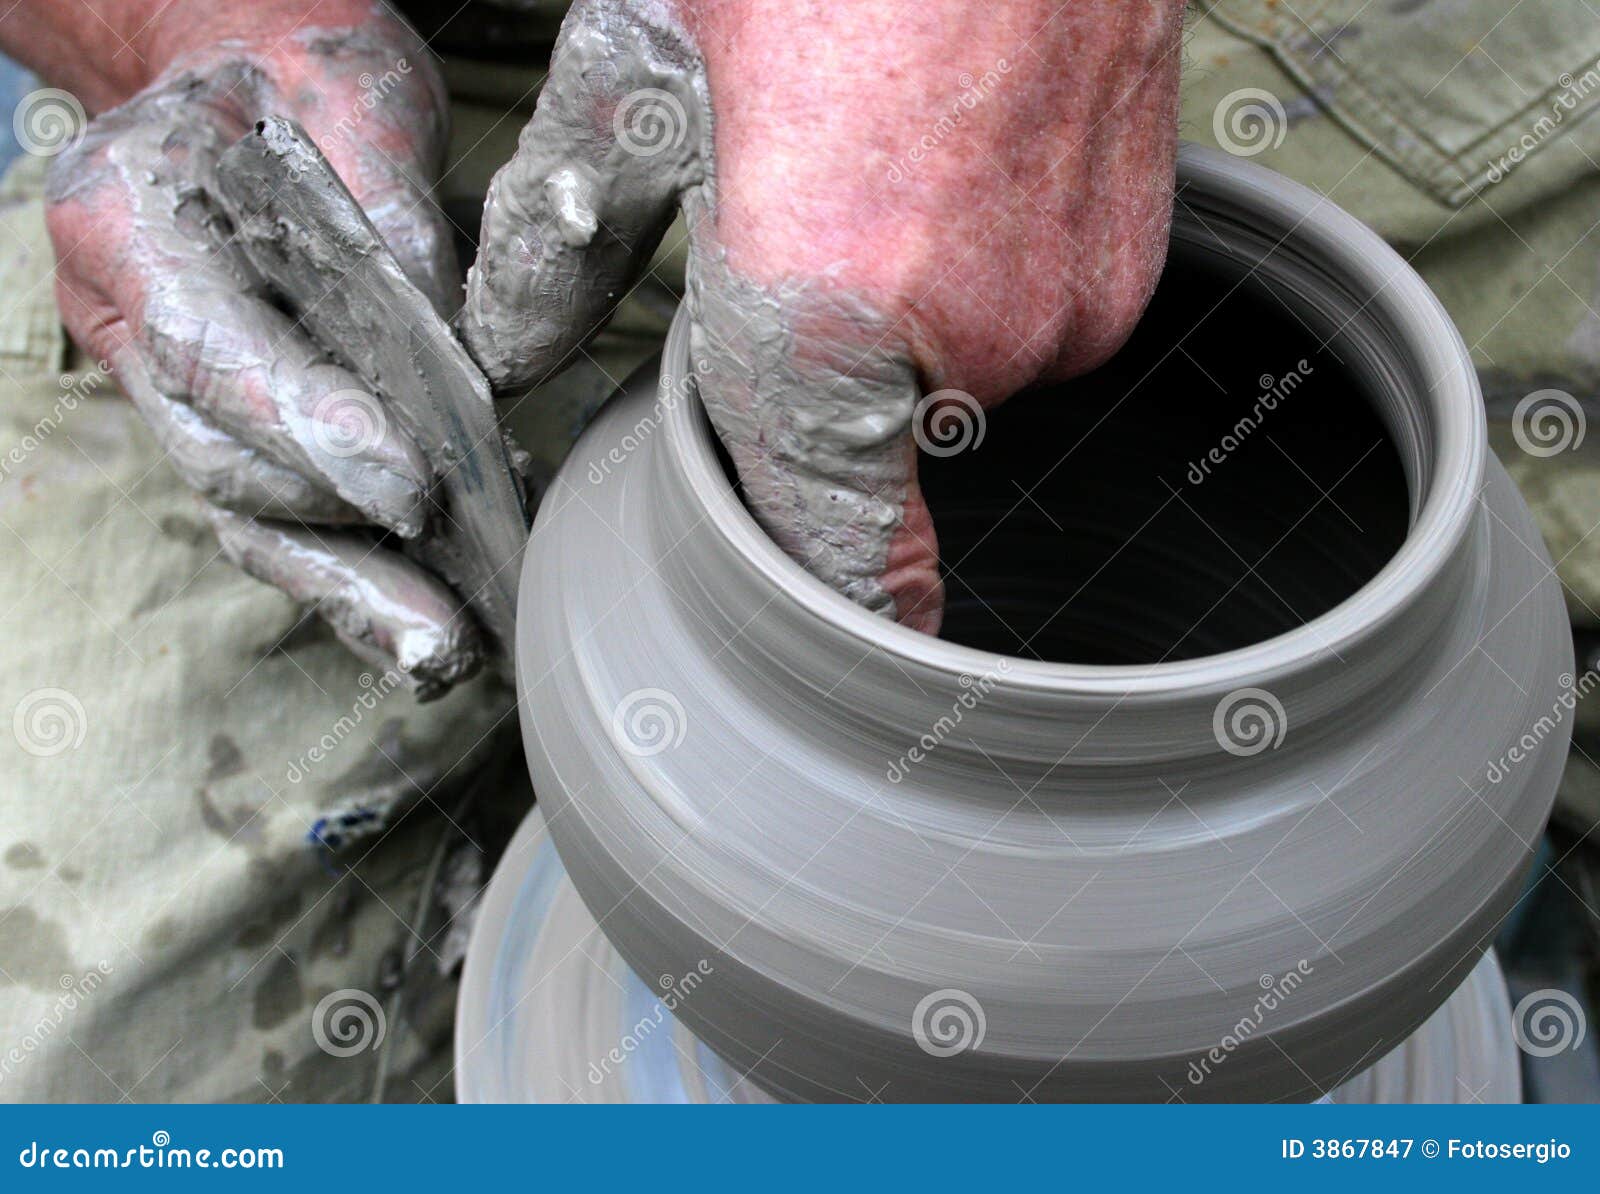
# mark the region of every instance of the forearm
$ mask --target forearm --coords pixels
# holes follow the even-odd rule
[[[146,86],[177,58],[232,39],[272,43],[300,28],[349,29],[379,19],[395,20],[378,0],[255,0],[249,5],[222,4],[211,0],[20,0],[0,21],[0,50],[33,70],[49,84],[71,91],[92,115],[123,102]]]

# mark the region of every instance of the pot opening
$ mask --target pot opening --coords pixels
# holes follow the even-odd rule
[[[1146,314],[1123,351],[1091,376],[1021,394],[987,414],[982,442],[947,458],[923,453],[919,472],[938,529],[948,606],[941,638],[983,650],[1064,664],[1145,665],[1231,651],[1280,635],[1329,611],[1373,578],[1403,544],[1409,525],[1407,481],[1398,452],[1354,373],[1258,281],[1237,285],[1175,242],[1173,256]]]

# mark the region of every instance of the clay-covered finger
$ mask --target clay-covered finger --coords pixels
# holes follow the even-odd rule
[[[521,134],[517,155],[496,174],[487,195],[477,260],[470,273],[459,329],[465,343],[497,388],[545,379],[568,364],[575,350],[604,323],[645,264],[674,216],[679,195],[702,181],[709,158],[710,123],[703,66],[690,38],[661,7],[614,0],[586,0],[573,6],[564,22],[535,114]]]
[[[262,114],[293,115],[315,142],[366,213],[411,282],[422,291],[442,318],[449,318],[461,306],[461,282],[451,225],[430,194],[443,166],[448,136],[448,97],[433,54],[404,22],[384,16],[367,22],[338,38],[307,36],[319,66],[318,86],[301,92],[291,112],[279,105]]]
[[[335,494],[244,445],[189,407],[170,399],[155,386],[143,361],[133,351],[124,351],[114,361],[115,377],[155,436],[164,455],[187,484],[213,504],[249,516],[333,525],[354,525],[366,522],[363,514]]]
[[[825,285],[762,286],[730,270],[719,251],[700,242],[690,263],[688,302],[693,319],[690,339],[697,383],[708,413],[736,466],[747,503],[774,540],[808,571],[859,604],[920,630],[936,634],[942,617],[943,593],[933,522],[916,480],[917,452],[913,421],[923,414],[916,370],[885,319],[864,303]]]
[[[481,639],[470,615],[445,586],[400,554],[377,546],[366,536],[340,532],[321,533],[280,523],[248,519],[213,506],[206,511],[225,555],[245,572],[314,608],[356,654],[378,667],[395,668],[415,689],[420,700],[433,699],[477,672],[485,659]]]
[[[152,361],[154,378],[165,392],[179,396],[216,425],[285,466],[319,480],[373,522],[409,538],[421,533],[430,472],[425,458],[381,401],[356,375],[334,364],[267,301],[222,284],[201,267],[167,282],[143,304],[140,344]]]
[[[193,408],[236,440],[330,490],[371,520],[408,538],[421,532],[431,473],[420,451],[359,378],[339,366],[270,300],[261,281],[229,238],[230,230],[212,199],[215,159],[243,127],[226,109],[201,102],[180,79],[100,118],[80,146],[52,166],[52,224],[91,226],[73,253],[73,283],[63,282],[65,311],[92,350],[109,359],[130,345],[141,355],[158,391]]]

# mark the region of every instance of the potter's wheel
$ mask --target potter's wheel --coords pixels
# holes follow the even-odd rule
[[[695,975],[665,975],[649,983],[632,973],[602,933],[566,875],[537,809],[524,820],[486,890],[465,963],[456,1021],[456,1096],[463,1103],[532,1102],[691,1103],[772,1101],[674,1020],[666,1004],[694,999]],[[1331,1092],[1335,1103],[1505,1103],[1522,1101],[1508,995],[1498,963],[1490,951],[1438,1011],[1400,1046]]]

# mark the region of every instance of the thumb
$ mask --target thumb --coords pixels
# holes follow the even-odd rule
[[[692,350],[703,403],[737,470],[748,505],[773,539],[808,571],[860,605],[928,633],[938,632],[944,596],[934,527],[917,480],[916,419],[923,414],[916,369],[885,318],[824,281],[758,285],[735,271],[703,232],[708,222],[696,219],[697,238],[688,276]]]
[[[701,60],[687,32],[670,22],[668,13],[612,0],[579,0],[565,19],[535,114],[521,134],[516,156],[493,178],[485,204],[477,261],[469,272],[466,303],[457,321],[463,341],[497,389],[544,380],[563,369],[586,339],[602,326],[648,261],[676,212],[680,192],[702,181],[710,128]]]

